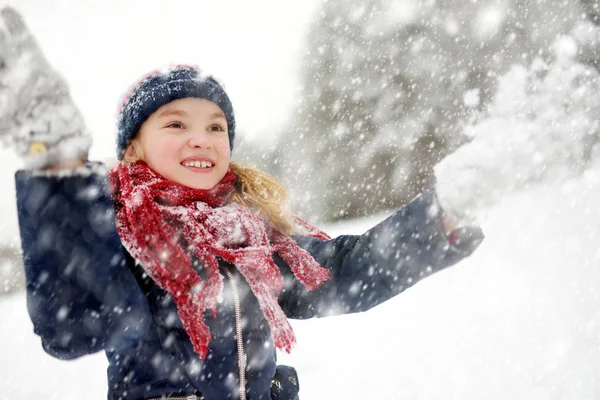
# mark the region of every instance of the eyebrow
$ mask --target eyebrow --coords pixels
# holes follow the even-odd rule
[[[184,116],[188,116],[186,115],[188,114],[181,110],[165,110],[158,115],[158,117],[163,117],[173,115]]]
[[[210,115],[211,120],[212,119],[222,119],[227,120],[226,116],[221,112],[216,112]]]

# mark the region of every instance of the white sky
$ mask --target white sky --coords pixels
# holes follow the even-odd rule
[[[251,137],[259,133],[263,134],[284,121],[298,91],[299,74],[304,46],[304,38],[320,0],[285,1],[271,0],[167,0],[0,0],[0,6],[10,4],[23,14],[29,27],[33,31],[53,66],[65,76],[71,87],[72,93],[94,135],[95,143],[90,157],[101,158],[114,156],[115,112],[120,97],[140,76],[153,69],[171,63],[187,63],[196,64],[220,78],[225,84],[234,105],[240,132]]]

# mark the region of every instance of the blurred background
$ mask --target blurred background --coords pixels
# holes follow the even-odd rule
[[[593,370],[600,365],[600,318],[597,311],[598,245],[600,161],[600,5],[597,0],[313,0],[290,2],[270,0],[241,1],[137,0],[72,1],[0,0],[0,6],[11,5],[21,12],[52,65],[64,76],[95,138],[91,159],[114,158],[115,112],[122,94],[145,72],[169,63],[194,63],[220,77],[231,96],[239,126],[233,158],[257,164],[281,179],[289,190],[295,211],[310,221],[328,226],[332,233],[363,230],[389,212],[401,206],[434,182],[433,168],[450,153],[482,142],[486,151],[466,161],[488,165],[522,183],[522,191],[498,206],[490,218],[487,242],[462,270],[441,275],[405,297],[432,315],[426,322],[397,302],[394,311],[409,317],[414,326],[388,331],[407,332],[395,356],[408,364],[395,387],[393,372],[376,378],[397,389],[378,398],[451,398],[592,399],[600,397],[600,383]],[[0,210],[0,293],[23,293],[13,179],[20,162],[10,153],[0,149]],[[350,384],[347,398],[359,395],[360,375],[331,377],[336,385]],[[343,370],[348,346],[327,352],[329,362]],[[295,325],[311,345],[310,335],[324,335],[326,323],[314,334],[312,325]],[[331,328],[335,331],[352,332],[356,324],[337,321]],[[301,368],[323,371],[307,358],[297,361]],[[398,340],[381,333],[367,332],[382,343]],[[312,398],[330,398],[324,383]],[[440,361],[437,365],[419,364],[423,358]],[[451,307],[464,310],[452,315]]]

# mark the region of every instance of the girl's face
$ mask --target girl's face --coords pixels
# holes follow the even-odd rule
[[[211,189],[223,178],[229,168],[230,150],[226,118],[222,110],[214,103],[204,99],[194,98],[186,98],[171,102],[155,111],[142,125],[136,137],[126,150],[125,160],[143,160],[153,169],[165,178],[195,189]]]

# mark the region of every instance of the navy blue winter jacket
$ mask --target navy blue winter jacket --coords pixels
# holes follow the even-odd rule
[[[207,400],[238,399],[238,362],[231,286],[227,279],[215,319],[209,311],[204,317],[213,337],[207,358],[201,362],[187,336],[170,295],[155,285],[123,247],[116,231],[113,204],[109,193],[107,176],[103,168],[95,166],[83,172],[65,176],[39,175],[26,171],[16,172],[16,184],[20,228],[27,283],[27,306],[36,334],[41,337],[44,350],[58,359],[71,359],[104,350],[108,359],[108,400],[139,400],[173,394],[184,395],[202,393]],[[481,241],[477,234],[465,249],[450,245],[443,230],[433,191],[428,191],[364,234],[357,236],[343,236],[327,241],[306,237],[294,237],[298,244],[310,252],[321,265],[331,270],[333,278],[313,292],[307,291],[277,254],[273,256],[285,279],[285,288],[278,301],[288,317],[301,319],[335,314],[365,311],[391,298],[430,274],[452,265],[472,251],[474,242]],[[276,354],[267,323],[252,292],[235,268],[223,263],[222,269],[228,268],[236,281],[242,298],[243,334],[247,359],[247,400],[294,399],[297,388],[285,389],[286,393],[271,393],[272,380],[276,372]]]

